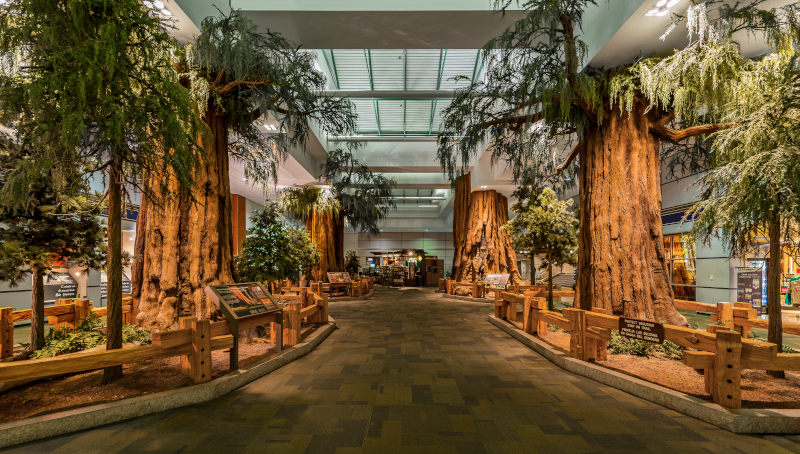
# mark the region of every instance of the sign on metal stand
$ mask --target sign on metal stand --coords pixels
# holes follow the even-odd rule
[[[238,369],[238,353],[239,321],[272,313],[276,313],[276,344],[279,352],[281,350],[282,338],[282,310],[278,302],[260,283],[252,282],[227,285],[215,285],[206,287],[205,292],[217,306],[226,318],[230,326],[230,332],[234,339],[233,346],[230,352],[230,362],[232,371]]]

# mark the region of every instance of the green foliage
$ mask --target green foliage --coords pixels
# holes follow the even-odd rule
[[[347,272],[353,277],[358,276],[359,271],[361,267],[360,264],[360,258],[355,250],[348,250],[345,256],[345,267]]]
[[[144,176],[171,172],[186,186],[190,186],[193,168],[198,162],[194,144],[203,127],[187,90],[182,87],[173,66],[173,54],[177,47],[158,18],[139,0],[10,0],[0,7],[0,54],[18,54],[24,62],[15,74],[0,74],[0,123],[13,122],[27,148],[37,151],[20,167],[43,173],[66,164],[80,163],[86,174],[112,166],[122,168],[123,183],[136,188]],[[27,172],[18,172],[18,181],[12,181],[0,194],[0,199],[11,197],[19,203],[19,194],[11,190],[24,183]],[[54,181],[55,186],[64,185],[66,181]]]
[[[270,203],[261,211],[253,215],[251,227],[240,249],[240,253],[235,259],[235,265],[240,281],[245,282],[269,282],[285,279],[298,279],[301,273],[307,273],[319,263],[320,256],[305,230],[299,229],[289,224],[282,218],[278,203]]]
[[[102,329],[103,321],[91,312],[81,322],[75,331],[68,327],[50,330],[46,337],[44,348],[37,350],[31,355],[31,359],[54,357],[59,355],[78,352],[99,346],[104,345],[106,341],[106,337]],[[124,325],[123,330],[123,343],[130,343],[137,342],[143,345],[151,343],[152,339],[151,333],[147,330],[134,325]]]
[[[565,201],[558,200],[554,191],[550,189],[545,189],[537,195],[533,194],[531,200],[521,199],[513,205],[512,209],[516,214],[515,218],[500,229],[510,235],[516,250],[529,250],[531,257],[539,253],[544,253],[548,260],[545,265],[577,264],[577,236],[578,219],[570,209],[573,203],[572,199]]]
[[[665,340],[663,344],[654,346],[656,350],[660,350],[668,359],[677,360],[681,360],[683,357],[683,352],[684,348],[679,345],[667,340]]]
[[[626,354],[645,357],[649,357],[652,353],[653,349],[653,344],[642,340],[630,339],[621,336],[618,331],[612,329],[612,339],[608,343],[607,347],[613,354]]]
[[[206,17],[200,25],[200,34],[192,45],[186,47],[185,61],[180,65],[202,112],[210,108],[225,119],[235,141],[229,151],[244,164],[246,177],[264,185],[277,183],[277,164],[284,159],[289,149],[304,149],[314,124],[329,136],[346,135],[356,130],[356,115],[349,100],[324,94],[326,87],[326,78],[315,66],[315,53],[302,51],[296,44],[269,30],[262,31],[240,11],[234,9],[228,14]],[[263,125],[269,114],[279,122],[279,133],[266,134]]]
[[[22,179],[17,177],[23,172],[25,184],[13,189],[19,203],[0,197],[0,277],[0,281],[7,281],[13,288],[35,269],[49,273],[54,261],[62,259],[90,262],[98,258],[105,239],[105,229],[98,224],[95,218],[99,211],[97,204],[90,201],[88,186],[72,172],[63,186],[56,183],[55,170],[38,168],[29,172],[21,170],[31,158],[31,150],[26,148],[15,137],[5,143],[6,147],[0,146],[0,195],[11,184],[18,184]],[[69,174],[69,169],[61,175]]]
[[[318,187],[313,184],[307,184],[302,186],[288,188],[281,192],[280,207],[288,214],[290,218],[302,221],[306,220],[311,216],[312,212],[325,213],[338,213],[341,209],[341,204],[332,193],[329,188]]]
[[[475,81],[467,87],[456,91],[453,101],[443,114],[438,141],[438,158],[443,169],[452,180],[469,169],[471,159],[488,147],[492,154],[492,165],[504,160],[512,171],[515,183],[541,187],[550,186],[558,192],[575,186],[577,165],[570,166],[562,173],[556,171],[563,144],[558,139],[576,133],[579,138],[592,119],[602,108],[601,87],[590,72],[581,70],[588,48],[579,36],[586,7],[596,4],[595,0],[527,0],[517,2],[526,16],[512,25],[501,35],[484,45],[482,65],[485,69],[485,81]],[[513,1],[494,1],[496,7],[503,12]]]

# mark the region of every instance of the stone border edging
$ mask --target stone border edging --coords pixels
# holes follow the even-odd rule
[[[356,297],[329,297],[328,303],[334,302],[351,301],[368,300],[374,295],[375,289],[373,288],[367,295]]]
[[[518,329],[490,314],[488,321],[512,337],[561,368],[678,412],[738,434],[800,434],[800,410],[794,409],[729,409],[708,401],[593,364],[575,359],[529,334]]]
[[[158,393],[39,416],[11,422],[0,425],[0,448],[7,447],[104,425],[194,404],[210,401],[237,389],[311,352],[336,329],[335,320],[329,316],[329,323],[309,335],[303,342],[284,350],[278,355],[261,360],[232,372],[210,382]]]
[[[443,292],[442,298],[448,298],[477,303],[494,304],[494,300],[485,298],[475,298],[467,296],[453,295],[448,294]]]

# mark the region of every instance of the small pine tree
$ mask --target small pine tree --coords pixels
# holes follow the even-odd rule
[[[78,180],[64,187],[54,187],[54,179],[50,172],[42,172],[37,175],[28,173],[26,192],[26,202],[20,205],[0,204],[0,281],[8,282],[14,288],[29,275],[32,275],[31,333],[30,352],[41,349],[44,345],[44,276],[51,271],[57,261],[79,261],[87,263],[96,262],[101,247],[105,240],[105,231],[96,221],[96,204],[89,201],[87,186]],[[0,190],[24,162],[26,155],[23,151],[4,148],[4,153],[0,154]]]
[[[577,233],[578,219],[570,209],[573,203],[571,199],[566,201],[558,200],[553,190],[546,188],[537,195],[533,195],[530,200],[522,199],[513,206],[512,210],[516,213],[516,217],[507,224],[500,228],[512,236],[514,248],[518,250],[528,250],[532,263],[534,254],[543,253],[547,261],[542,265],[547,267],[549,272],[549,283],[548,310],[553,310],[552,281],[552,270],[553,264],[561,265],[566,264],[577,265],[577,252],[578,248]]]
[[[240,249],[240,253],[235,259],[236,270],[240,281],[245,282],[249,281],[266,282],[271,283],[277,280],[288,279],[297,279],[301,274],[313,268],[319,261],[319,254],[310,239],[307,232],[288,224],[283,218],[277,203],[270,203],[261,211],[256,213],[252,219],[253,225],[248,231]]]
[[[354,278],[357,276],[360,268],[360,258],[355,250],[348,250],[346,254],[346,271]]]

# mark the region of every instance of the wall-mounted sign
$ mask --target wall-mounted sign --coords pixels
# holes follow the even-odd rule
[[[621,336],[631,339],[637,340],[641,340],[656,344],[662,344],[664,341],[664,328],[661,323],[644,320],[621,317],[619,319],[619,332]]]
[[[756,267],[736,267],[737,285],[737,302],[746,302],[757,308],[761,307],[762,303],[762,287],[763,269]]]
[[[334,284],[343,283],[352,283],[350,276],[347,272],[328,272],[327,275],[330,283]]]
[[[124,273],[122,273],[122,294],[131,294],[132,289],[131,282],[127,275]],[[100,285],[101,298],[107,298],[107,272],[101,272],[100,277],[101,282]]]
[[[488,274],[485,279],[484,284],[489,285],[499,285],[503,286],[507,285],[510,278],[510,274]]]
[[[237,319],[273,312],[282,311],[275,299],[258,283],[242,283],[230,285],[218,285],[208,286],[205,291],[215,304],[225,313],[229,313]]]
[[[56,299],[77,298],[78,282],[68,273],[49,273],[44,275],[44,301],[55,301]]]
[[[372,257],[367,257],[366,260],[368,263],[372,263],[374,262],[374,258]]]

